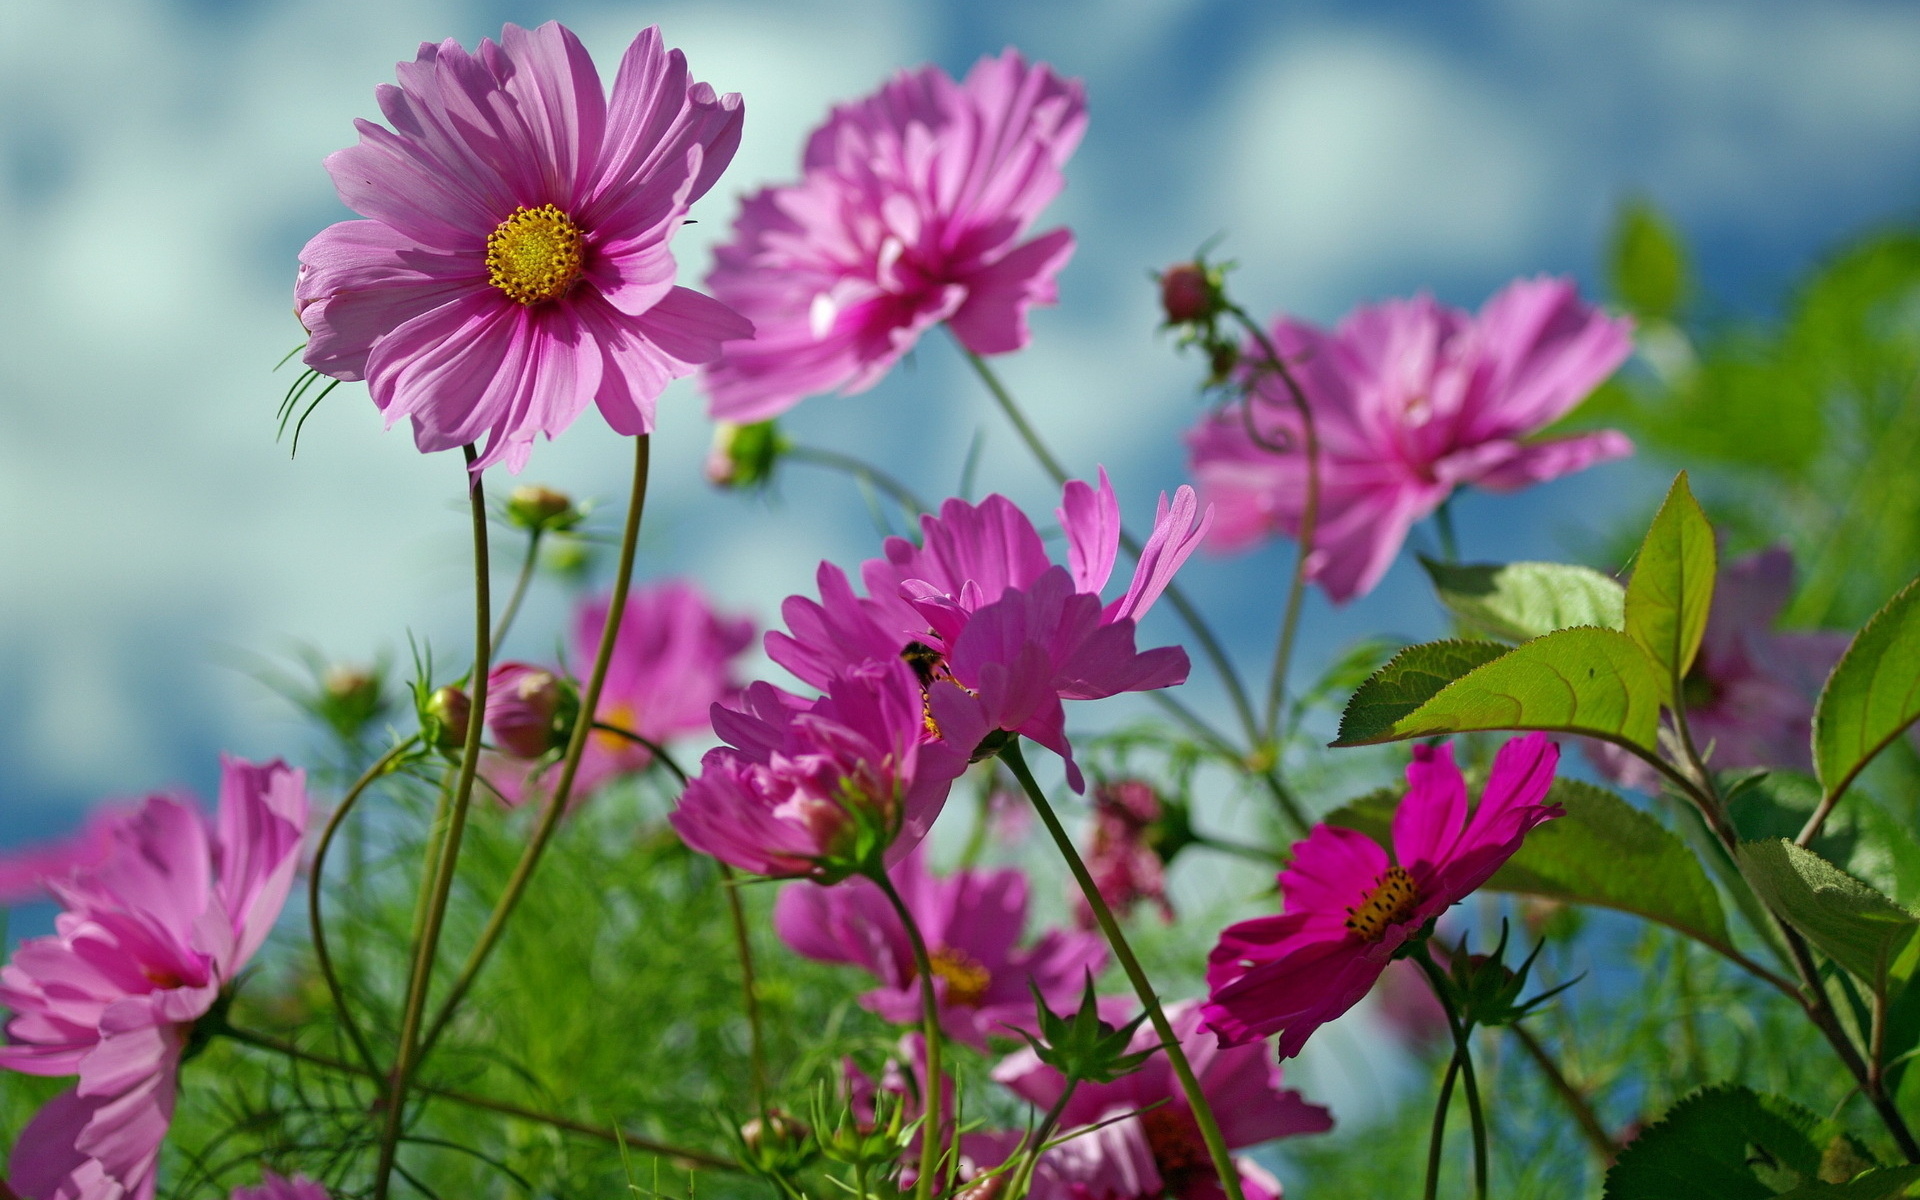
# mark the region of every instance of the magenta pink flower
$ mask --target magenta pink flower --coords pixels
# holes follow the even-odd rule
[[[1072,1138],[1041,1157],[1032,1193],[1036,1200],[1153,1200],[1166,1195],[1182,1200],[1220,1200],[1225,1194],[1187,1100],[1163,1054],[1156,1054],[1137,1071],[1110,1083],[1080,1083],[1062,1111],[1057,1136]],[[1305,1102],[1296,1091],[1282,1089],[1282,1072],[1268,1046],[1223,1046],[1203,1029],[1200,1005],[1188,1001],[1168,1006],[1167,1016],[1192,1066],[1229,1149],[1244,1149],[1280,1138],[1327,1131],[1334,1124],[1327,1108]],[[1044,1111],[1059,1101],[1066,1079],[1027,1048],[1007,1058],[993,1071],[993,1078]],[[1249,1200],[1279,1197],[1279,1182],[1248,1158],[1235,1158]],[[1136,1053],[1159,1045],[1155,1030],[1143,1023],[1129,1047]],[[1113,1122],[1073,1137],[1073,1131],[1109,1121]]]
[[[277,761],[261,766],[224,758],[218,818],[211,825],[189,802],[156,796],[118,823],[103,859],[49,884],[64,910],[56,920],[56,934],[23,942],[0,974],[0,1001],[11,1013],[0,1066],[36,1075],[79,1075],[78,1085],[47,1104],[20,1135],[9,1164],[12,1188],[28,1200],[151,1200],[156,1162],[173,1110],[176,1074],[193,1029],[265,940],[292,884],[308,814],[303,774]]]
[[[1346,1012],[1370,990],[1396,951],[1444,911],[1480,887],[1520,847],[1527,831],[1563,811],[1546,803],[1559,751],[1542,733],[1509,740],[1497,753],[1480,802],[1470,810],[1464,779],[1454,763],[1450,745],[1417,745],[1407,770],[1408,790],[1393,819],[1393,857],[1362,832],[1322,824],[1294,847],[1294,859],[1278,880],[1286,902],[1284,914],[1238,923],[1225,930],[1210,957],[1205,1022],[1228,1045],[1279,1033],[1280,1057],[1293,1057],[1318,1027]]]
[[[862,665],[831,681],[823,698],[811,702],[762,682],[750,686],[736,708],[713,705],[714,730],[729,744],[707,752],[700,773],[687,786],[670,821],[688,846],[757,875],[835,880],[868,867],[878,854],[897,861],[925,836],[984,729],[974,703],[959,688],[943,682],[924,692],[906,664],[897,659]],[[929,734],[932,725],[964,735],[955,745]]]
[[[1309,403],[1321,446],[1321,506],[1308,570],[1336,604],[1372,590],[1393,561],[1413,523],[1430,514],[1461,485],[1513,491],[1631,453],[1631,442],[1614,430],[1547,440],[1527,440],[1581,403],[1631,352],[1630,321],[1608,318],[1580,301],[1571,281],[1543,278],[1515,281],[1489,300],[1477,316],[1439,305],[1427,296],[1356,309],[1332,333],[1282,317],[1271,333]],[[1276,532],[1297,538],[1307,490],[1299,414],[1278,378],[1262,375],[1249,412],[1238,402],[1209,417],[1188,435],[1191,467],[1205,497],[1219,509],[1210,544],[1224,552],[1245,548]]]
[[[708,284],[717,296],[754,321],[756,337],[727,345],[703,374],[714,418],[745,423],[772,418],[809,396],[838,388],[849,395],[869,388],[929,329],[945,320],[964,346],[979,354],[1005,353],[1028,343],[1027,309],[1056,300],[1055,277],[1073,251],[1072,234],[1060,228],[1024,242],[1018,241],[1063,185],[1062,167],[1079,141],[1086,122],[1083,87],[1011,51],[979,61],[961,84],[933,65],[898,74],[871,97],[837,108],[807,142],[800,183],[761,191],[745,200],[730,243],[719,248]]]
[[[328,1193],[323,1185],[302,1175],[287,1177],[280,1176],[271,1171],[263,1171],[261,1184],[253,1188],[243,1187],[232,1189],[229,1200],[330,1200]]]
[[[1779,546],[1727,563],[1720,572],[1699,653],[1682,686],[1692,738],[1717,769],[1752,767],[1812,772],[1811,725],[1815,704],[1827,678],[1850,642],[1847,634],[1832,632],[1774,633],[1773,626],[1792,595],[1794,567],[1791,551]],[[1608,744],[1588,741],[1587,755],[1603,773],[1623,785],[1656,792],[1661,784],[1658,773],[1639,758]]]
[[[1094,817],[1091,840],[1084,860],[1100,894],[1117,915],[1126,916],[1139,901],[1155,903],[1164,921],[1171,922],[1175,913],[1166,895],[1165,865],[1153,841],[1155,826],[1163,818],[1163,807],[1152,786],[1140,780],[1118,780],[1097,785],[1094,794]],[[1091,908],[1076,887],[1069,895],[1080,924],[1087,929],[1095,925]]]
[[[539,432],[552,438],[594,402],[615,432],[633,436],[653,429],[655,399],[668,382],[717,357],[722,340],[751,336],[752,326],[724,305],[674,283],[676,266],[667,244],[693,203],[711,187],[738,147],[743,112],[739,98],[690,81],[682,53],[665,51],[658,28],[643,30],[626,52],[609,99],[585,49],[570,31],[552,22],[530,31],[511,25],[470,55],[455,41],[427,45],[375,94],[391,129],[360,120],[361,143],[330,156],[326,165],[344,204],[370,219],[334,224],[303,249],[295,305],[310,338],[304,362],[322,375],[365,381],[389,424],[408,416],[420,451],[431,452],[489,439],[474,469],[504,461],[517,472]]]
[[[1010,500],[995,494],[976,505],[952,498],[937,516],[922,516],[923,545],[888,538],[884,556],[861,567],[868,597],[859,597],[839,568],[823,562],[817,575],[821,602],[791,596],[782,607],[790,633],[769,632],[765,644],[770,657],[805,681],[820,687],[851,663],[905,656],[925,682],[951,680],[979,700],[988,728],[1023,734],[1064,756],[1074,790],[1084,786],[1065,734],[1063,700],[1093,699],[1184,683],[1189,665],[1184,651],[1174,646],[1137,652],[1134,625],[1153,605],[1208,529],[1211,511],[1197,519],[1192,489],[1181,487],[1171,504],[1161,495],[1155,526],[1124,596],[1106,604],[1100,599],[1117,557],[1120,525],[1117,501],[1103,469],[1098,489],[1070,480],[1057,515],[1068,540],[1068,566],[1051,564],[1034,524]]]
[[[923,851],[915,850],[890,868],[889,875],[927,944],[943,1031],[956,1040],[986,1050],[989,1037],[1013,1038],[1015,1030],[1035,1030],[1036,1019],[1030,983],[1058,1010],[1075,1008],[1088,973],[1099,974],[1108,954],[1099,935],[1050,929],[1029,946],[1020,947],[1027,917],[1029,881],[1017,869],[963,870],[943,879],[929,873]],[[921,1020],[921,984],[904,926],[877,885],[857,878],[831,888],[802,883],[783,888],[774,913],[774,926],[788,946],[810,959],[856,965],[878,978],[882,986],[861,996],[862,1005],[890,1022],[909,1026]]]

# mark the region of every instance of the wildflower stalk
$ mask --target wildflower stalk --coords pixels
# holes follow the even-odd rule
[[[910,520],[931,511],[916,493],[892,475],[854,456],[827,449],[795,444],[786,447],[782,454],[783,458],[840,472],[866,483],[887,495],[905,510]]]
[[[767,1076],[761,1016],[758,1002],[753,954],[736,875],[730,866],[716,859],[729,909],[733,934],[740,966],[743,1003],[749,1027],[751,1085],[754,1105],[764,1121],[768,1115]]]
[[[370,1046],[349,1008],[329,950],[323,919],[323,882],[326,859],[335,837],[367,788],[417,745],[420,737],[416,734],[392,747],[369,767],[348,790],[330,817],[316,846],[308,880],[309,924],[318,968],[326,984],[340,1022],[355,1050],[370,1069],[377,1069],[377,1063]]]
[[[567,807],[591,729],[625,610],[650,473],[650,434],[635,437],[635,459],[627,517],[606,618],[596,656],[555,786],[541,817],[499,900],[430,1026],[425,1044],[429,1050],[446,1028],[497,945]],[[480,696],[475,696],[475,719],[483,709]]]
[[[1436,1200],[1447,1116],[1450,1109],[1451,1096],[1459,1073],[1459,1059],[1457,1055],[1450,1058],[1437,1101],[1431,1126],[1423,1196],[1423,1200]]]
[[[1573,1116],[1583,1135],[1603,1165],[1611,1165],[1620,1152],[1620,1148],[1601,1122],[1588,1099],[1567,1077],[1553,1057],[1528,1028],[1518,1021],[1507,1027],[1528,1056],[1536,1065]]]
[[[1064,1109],[1076,1090],[1079,1079],[1069,1074],[1059,1098],[1045,1115],[1039,1127],[1035,1130],[1019,1164],[1013,1182],[1003,1200],[1022,1200],[1030,1188],[1034,1172],[1052,1133],[1057,1126]]]
[[[1479,1200],[1485,1200],[1488,1194],[1489,1154],[1486,1125],[1472,1060],[1470,1039],[1472,1024],[1461,1015],[1451,997],[1444,974],[1432,958],[1425,944],[1420,943],[1410,957],[1421,967],[1446,1017],[1454,1044],[1454,1053],[1436,1114],[1434,1139],[1429,1155],[1428,1198],[1432,1197],[1436,1186],[1440,1139],[1444,1133],[1445,1110],[1450,1104],[1452,1084],[1456,1070],[1466,1097],[1473,1140],[1475,1193]]]
[[[537,561],[538,551],[544,531],[543,527],[535,527],[528,532],[526,548],[516,580],[505,609],[492,635],[492,646],[497,649],[504,641],[516,618],[530,584]]]
[[[923,1035],[926,1046],[927,1082],[921,1129],[921,1152],[914,1192],[916,1200],[929,1200],[941,1156],[942,1086],[941,1044],[942,1038],[932,962],[919,927],[885,870],[874,869],[867,877],[879,887],[901,920],[909,941],[921,990]]]
[[[1009,740],[1000,755],[1029,797],[1073,875],[1108,942],[1147,1013],[1195,1119],[1227,1200],[1244,1200],[1240,1180],[1214,1114],[1152,986],[1086,866],[1026,764],[1017,737]]]
[[[472,469],[476,454],[471,443],[463,448],[473,528],[475,584],[475,657],[471,690],[471,708],[457,780],[432,875],[431,891],[416,942],[386,1105],[374,1182],[374,1200],[385,1200],[388,1193],[413,1074],[423,1054],[419,1040],[433,969],[458,859],[480,754],[491,652],[490,574],[487,519],[481,473]]]

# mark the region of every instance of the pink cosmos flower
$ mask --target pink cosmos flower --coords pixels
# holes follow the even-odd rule
[[[1527,831],[1563,811],[1546,803],[1559,751],[1542,733],[1509,740],[1497,753],[1480,802],[1470,810],[1465,784],[1449,746],[1416,746],[1407,772],[1408,790],[1393,819],[1393,857],[1370,838],[1354,830],[1321,825],[1294,847],[1294,859],[1278,880],[1286,902],[1284,914],[1237,923],[1225,930],[1210,957],[1205,1022],[1228,1045],[1279,1033],[1280,1057],[1294,1057],[1317,1028],[1347,1011],[1371,989],[1396,951],[1437,916],[1481,886],[1520,847]]]
[[[1153,1200],[1166,1195],[1182,1200],[1220,1200],[1225,1194],[1191,1110],[1164,1054],[1156,1054],[1137,1071],[1110,1083],[1080,1083],[1062,1111],[1057,1136],[1072,1138],[1044,1155],[1038,1164],[1032,1194],[1036,1200]],[[1305,1102],[1296,1090],[1282,1090],[1282,1071],[1267,1045],[1223,1046],[1203,1029],[1199,1003],[1187,1001],[1168,1006],[1167,1015],[1230,1149],[1243,1149],[1280,1138],[1328,1131],[1334,1122],[1327,1108]],[[993,1078],[1044,1111],[1060,1100],[1065,1078],[1028,1048],[1008,1057],[993,1071]],[[1279,1182],[1249,1158],[1235,1158],[1248,1200],[1275,1200],[1280,1194]],[[1136,1053],[1160,1044],[1152,1026],[1142,1024],[1129,1047]],[[1076,1137],[1072,1131],[1112,1121]]]
[[[96,809],[90,814],[80,830],[66,838],[33,845],[0,857],[0,905],[11,905],[48,896],[50,883],[68,876],[77,870],[95,867],[110,854],[116,830],[130,817],[132,809],[122,806],[109,806]]]
[[[1571,410],[1615,370],[1631,350],[1630,321],[1609,318],[1581,302],[1571,281],[1543,277],[1511,283],[1474,315],[1439,305],[1426,295],[1356,309],[1332,332],[1282,317],[1271,333],[1312,409],[1320,447],[1321,504],[1308,571],[1333,601],[1343,603],[1372,589],[1391,565],[1413,523],[1430,514],[1461,485],[1512,491],[1632,453],[1631,442],[1614,430],[1547,440],[1527,440]],[[1299,416],[1281,381],[1266,373],[1256,387],[1250,413],[1238,402],[1203,420],[1188,436],[1190,462],[1203,494],[1221,513],[1209,544],[1223,551],[1241,550],[1276,532],[1297,538],[1306,495],[1306,467]]]
[[[1139,780],[1116,780],[1096,786],[1094,797],[1094,818],[1091,840],[1084,860],[1102,897],[1118,916],[1128,915],[1136,904],[1144,900],[1156,904],[1164,921],[1171,922],[1175,914],[1166,894],[1165,865],[1151,838],[1155,825],[1163,817],[1163,806],[1151,785]],[[1070,894],[1078,921],[1085,928],[1093,928],[1094,920],[1091,908],[1076,887]]]
[[[56,934],[23,942],[0,975],[0,1004],[11,1012],[0,1066],[36,1075],[79,1075],[77,1086],[50,1101],[20,1134],[9,1163],[11,1187],[28,1200],[151,1200],[159,1151],[173,1111],[176,1074],[192,1030],[265,940],[292,884],[308,814],[303,774],[277,761],[262,766],[224,758],[218,817],[211,824],[189,802],[154,796],[114,828],[108,853],[96,864],[49,883],[65,911],[56,919]]]
[[[1682,687],[1693,741],[1706,752],[1714,768],[1769,767],[1812,773],[1811,724],[1815,705],[1826,679],[1850,642],[1847,634],[1831,632],[1774,633],[1772,627],[1793,593],[1794,562],[1789,549],[1779,546],[1725,564],[1720,572],[1700,650]],[[1651,792],[1659,789],[1660,775],[1644,761],[1607,743],[1586,742],[1587,755],[1601,772],[1622,785]]]
[[[256,1187],[242,1187],[233,1189],[229,1200],[331,1200],[324,1186],[302,1175],[287,1177],[280,1176],[271,1171],[263,1171],[261,1184]]]
[[[924,692],[904,661],[866,663],[831,681],[823,698],[811,702],[761,682],[749,687],[737,708],[713,705],[714,730],[729,744],[707,752],[700,773],[687,786],[669,819],[687,845],[749,872],[766,876],[839,879],[881,849],[896,861],[924,837],[984,731],[974,703],[958,688],[943,682]],[[933,723],[963,736],[954,744],[928,734]]]
[[[1072,234],[1060,228],[1024,242],[1018,240],[1064,184],[1062,170],[1086,124],[1084,88],[1009,50],[997,58],[982,58],[960,84],[933,65],[898,74],[871,97],[837,108],[808,141],[798,184],[763,190],[745,200],[730,243],[719,248],[708,284],[717,296],[754,321],[756,338],[727,345],[703,374],[712,417],[744,424],[774,417],[808,396],[837,388],[847,395],[868,389],[928,330],[944,320],[966,348],[982,355],[1018,350],[1028,342],[1027,309],[1056,300],[1055,276],[1073,251]]]
[[[310,338],[303,360],[322,375],[365,382],[389,424],[408,416],[421,452],[443,450],[489,438],[475,471],[501,461],[518,472],[539,432],[551,437],[568,426],[590,401],[623,436],[652,430],[655,398],[668,382],[715,358],[724,339],[751,336],[751,325],[719,302],[674,284],[675,264],[667,244],[694,202],[711,187],[737,148],[744,113],[739,98],[690,81],[682,53],[664,49],[658,28],[645,29],[627,49],[609,99],[586,51],[571,32],[552,22],[530,31],[511,25],[470,55],[456,41],[422,45],[415,62],[397,67],[399,84],[375,89],[390,129],[360,120],[361,143],[330,155],[326,165],[344,204],[370,219],[333,224],[301,252],[295,306]]]
[[[1056,1010],[1075,1008],[1088,973],[1098,974],[1106,963],[1107,951],[1099,935],[1050,929],[1029,946],[1019,947],[1027,917],[1029,882],[1020,870],[963,870],[943,879],[929,873],[923,851],[915,850],[890,868],[889,875],[927,943],[943,1031],[956,1040],[986,1050],[989,1036],[1012,1037],[1015,1030],[1037,1028],[1030,981]],[[830,888],[801,883],[783,888],[774,912],[774,927],[791,949],[818,961],[855,964],[878,978],[882,986],[861,996],[862,1005],[890,1022],[908,1026],[921,1020],[921,987],[905,928],[878,886],[858,878]]]
[[[1097,489],[1077,480],[1066,484],[1057,514],[1068,541],[1068,566],[1053,565],[1031,520],[1007,498],[993,494],[976,506],[954,498],[944,502],[939,516],[922,516],[922,545],[890,537],[882,557],[862,564],[867,597],[859,597],[838,567],[822,562],[817,578],[821,602],[791,596],[782,606],[789,633],[769,632],[764,643],[770,657],[802,679],[820,687],[852,662],[907,657],[925,682],[951,680],[979,700],[988,728],[1023,734],[1062,755],[1075,791],[1085,785],[1065,734],[1063,700],[1094,699],[1183,683],[1190,664],[1178,646],[1136,651],[1134,629],[1206,533],[1213,513],[1198,516],[1193,489],[1179,488],[1171,504],[1161,495],[1156,521],[1125,595],[1107,604],[1100,600],[1118,554],[1120,523],[1117,501],[1103,469]]]

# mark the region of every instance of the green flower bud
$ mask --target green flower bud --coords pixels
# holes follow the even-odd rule
[[[521,485],[511,492],[506,503],[506,516],[511,525],[529,532],[550,532],[571,529],[581,521],[584,515],[574,505],[571,497],[564,493],[541,485]]]

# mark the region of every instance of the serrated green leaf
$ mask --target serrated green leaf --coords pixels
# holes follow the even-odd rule
[[[1616,580],[1589,568],[1559,563],[1455,564],[1438,562],[1421,556],[1420,561],[1432,580],[1440,601],[1470,631],[1506,641],[1521,642],[1556,630],[1584,626],[1623,629],[1625,589]]]
[[[1740,843],[1736,856],[1744,876],[1770,908],[1791,923],[1828,957],[1871,987],[1877,994],[1886,991],[1890,969],[1920,924],[1914,913],[1817,855],[1784,839]]]
[[[1415,647],[1405,652],[1356,693],[1343,718],[1336,747],[1479,730],[1544,730],[1585,734],[1653,749],[1662,690],[1656,665],[1632,638],[1613,630],[1578,628],[1553,632],[1500,654],[1448,681],[1442,668],[1392,677],[1391,686],[1375,687],[1394,673],[1396,664],[1430,647]],[[1477,655],[1501,648],[1491,643],[1455,642],[1432,646],[1473,647]],[[1458,668],[1471,657],[1457,652],[1440,667]]]
[[[1676,230],[1645,200],[1633,200],[1623,204],[1615,220],[1609,264],[1612,290],[1628,310],[1642,319],[1663,320],[1672,318],[1683,304],[1689,291],[1688,267],[1685,252]]]
[[[1548,799],[1567,813],[1532,830],[1514,856],[1486,883],[1489,889],[1613,909],[1656,921],[1719,950],[1732,948],[1722,907],[1699,862],[1680,838],[1615,794],[1581,781],[1556,778]],[[1356,799],[1325,817],[1326,823],[1355,829],[1386,845],[1390,844],[1392,815],[1399,801],[1398,790],[1386,789]]]
[[[1670,689],[1676,688],[1690,669],[1702,639],[1712,601],[1716,570],[1716,550],[1712,527],[1692,495],[1684,470],[1676,477],[1639,550],[1625,596],[1625,630],[1661,668]]]
[[[1442,641],[1409,647],[1399,653],[1355,691],[1342,715],[1338,744],[1361,744],[1392,738],[1384,735],[1399,720],[1415,710],[1451,682],[1507,652],[1507,647],[1491,642],[1467,641]]]
[[[1813,726],[1813,748],[1817,775],[1829,795],[1842,793],[1869,761],[1920,716],[1920,580],[1915,580],[1894,596],[1855,637],[1828,680],[1817,705]]]
[[[1771,1200],[1780,1192],[1779,1182],[1794,1186],[1818,1182],[1823,1146],[1835,1133],[1830,1123],[1786,1099],[1756,1093],[1736,1085],[1716,1085],[1688,1095],[1628,1145],[1607,1174],[1604,1200]],[[1755,1171],[1758,1164],[1768,1177],[1764,1182]]]

